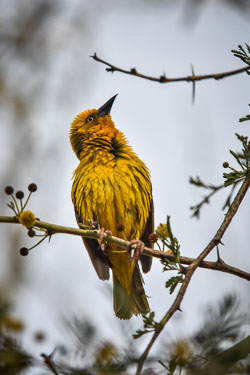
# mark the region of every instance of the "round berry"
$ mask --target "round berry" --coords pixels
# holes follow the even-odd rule
[[[36,232],[31,228],[30,228],[27,233],[29,237],[34,237],[36,234]]]
[[[122,223],[118,223],[116,226],[117,231],[120,232],[124,231],[124,224]]]
[[[20,255],[25,256],[27,256],[29,252],[27,248],[26,247],[22,247],[19,251],[20,251]]]
[[[148,238],[151,243],[156,243],[158,241],[159,237],[156,233],[153,233],[149,234]]]
[[[229,163],[228,162],[224,162],[223,165],[224,168],[228,168],[229,167]]]
[[[37,189],[37,185],[34,183],[32,183],[28,185],[28,190],[31,192],[35,192]]]
[[[14,190],[12,186],[6,186],[5,188],[5,192],[8,196],[9,195],[13,194]]]
[[[46,338],[45,334],[43,332],[39,331],[35,333],[34,336],[35,341],[40,342],[44,341]]]
[[[16,194],[16,198],[19,199],[23,199],[24,195],[25,194],[21,191],[17,191]]]

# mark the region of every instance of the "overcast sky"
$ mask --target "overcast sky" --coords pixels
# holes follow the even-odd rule
[[[228,191],[221,192],[212,200],[212,204],[203,209],[200,221],[190,218],[191,213],[189,207],[199,202],[205,192],[189,185],[189,177],[198,175],[207,183],[222,184],[223,161],[235,164],[228,150],[238,151],[240,146],[234,132],[249,136],[249,124],[238,124],[238,119],[249,112],[249,78],[244,74],[218,81],[205,81],[197,83],[195,105],[192,105],[192,86],[187,83],[160,84],[117,73],[107,73],[104,66],[92,60],[89,56],[95,52],[101,58],[126,69],[136,67],[139,72],[157,76],[164,73],[170,77],[190,75],[192,62],[196,74],[214,73],[238,68],[244,65],[230,51],[240,44],[249,43],[250,28],[249,17],[232,8],[211,1],[198,12],[188,14],[186,5],[167,6],[162,2],[116,2],[86,2],[84,18],[88,20],[86,27],[82,26],[83,37],[78,35],[77,41],[70,38],[70,31],[63,27],[63,18],[79,4],[75,0],[63,15],[51,34],[51,43],[61,31],[67,34],[67,43],[57,46],[53,74],[50,78],[50,89],[46,98],[36,109],[33,119],[34,137],[37,147],[47,158],[36,161],[20,179],[23,187],[33,180],[39,187],[29,206],[41,220],[69,226],[76,226],[71,197],[72,173],[79,163],[71,149],[68,137],[70,123],[77,114],[86,109],[99,107],[114,94],[119,94],[113,106],[111,115],[118,129],[125,133],[132,147],[149,168],[151,172],[155,207],[155,223],[166,222],[166,216],[171,215],[172,227],[181,244],[181,255],[197,257],[215,233],[225,216],[221,209]],[[43,346],[50,351],[55,343],[60,342],[61,316],[73,314],[90,318],[103,328],[103,334],[113,340],[117,339],[113,328],[116,322],[113,311],[111,295],[106,292],[106,283],[100,281],[97,277],[80,238],[63,235],[53,236],[50,243],[44,243],[21,261],[26,264],[25,279],[18,291],[22,297],[18,301],[17,312],[26,322],[30,334],[38,328],[48,332],[49,340]],[[224,293],[234,291],[244,298],[250,292],[247,282],[230,275],[203,270],[198,270],[192,280],[182,305],[183,314],[177,313],[162,335],[188,334],[199,324],[202,307],[219,299]],[[249,209],[250,199],[248,195],[244,201],[223,240],[224,246],[220,248],[222,259],[230,264],[249,271]],[[166,311],[174,299],[163,286],[170,275],[162,272],[161,264],[155,258],[151,273],[145,276],[145,288],[158,321]],[[132,318],[134,326],[141,326],[141,318]],[[216,260],[215,251],[208,259]],[[1,205],[4,214],[8,214],[7,208]]]

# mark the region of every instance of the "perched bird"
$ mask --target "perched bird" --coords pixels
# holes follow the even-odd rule
[[[147,235],[154,231],[152,190],[148,169],[133,151],[123,133],[116,128],[110,116],[110,111],[116,96],[116,94],[98,109],[87,110],[77,115],[71,126],[70,133],[70,139],[73,150],[80,161],[79,165],[74,172],[74,179],[72,189],[72,198],[78,223],[87,225],[91,221],[97,221],[101,227],[111,231],[113,236],[124,238],[138,244],[139,249],[143,248],[141,240],[147,246],[152,247]],[[113,292],[114,310],[117,317],[121,319],[130,319],[132,315],[145,314],[150,311],[146,295],[143,286],[143,280],[139,269],[138,258],[141,262],[142,270],[147,273],[151,268],[152,258],[144,255],[139,250],[131,260],[129,253],[114,245],[107,245],[104,251],[98,240],[83,238],[84,243],[99,278],[103,280],[109,279],[109,269],[111,268],[113,276]],[[122,223],[123,233],[120,230],[118,223]]]

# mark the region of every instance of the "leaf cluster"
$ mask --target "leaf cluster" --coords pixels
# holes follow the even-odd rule
[[[231,185],[231,189],[222,207],[222,211],[223,210],[231,207],[233,193],[238,183],[242,181],[250,176],[250,142],[246,136],[243,136],[236,133],[236,138],[240,141],[242,145],[242,149],[240,153],[230,150],[230,154],[234,157],[240,167],[238,170],[230,166],[228,162],[224,162],[223,165],[224,168],[228,168],[232,171],[228,173],[223,173],[223,178],[225,179],[224,184],[217,185],[209,184],[204,183],[199,177],[194,178],[190,177],[189,183],[197,187],[203,188],[209,191],[198,204],[197,204],[189,208],[193,211],[191,217],[200,218],[201,209],[205,204],[209,204],[212,196],[220,190]]]
[[[166,224],[159,224],[161,225],[157,228],[156,233],[162,243],[162,247],[161,251],[165,251],[165,248],[174,255],[176,261],[172,264],[179,263],[180,253],[180,245],[177,238],[174,236],[172,230],[170,222],[170,216],[167,216],[167,220]],[[159,227],[161,227],[161,226],[166,228],[165,232],[158,230]]]
[[[154,320],[155,314],[154,312],[151,312],[147,315],[143,315],[143,323],[144,329],[142,330],[138,329],[134,335],[133,333],[133,338],[135,339],[139,338],[143,335],[147,333],[154,332],[161,328],[161,324],[157,322]]]
[[[232,51],[235,57],[237,57],[246,64],[250,66],[250,47],[246,42],[245,45],[245,49],[241,46],[243,45],[238,45],[238,51],[237,49],[233,50]],[[250,71],[246,71],[246,73],[250,75]]]
[[[170,278],[166,281],[165,286],[167,288],[169,288],[169,293],[172,294],[179,283],[182,283],[184,278],[183,274],[179,274],[181,275],[174,276]]]
[[[236,136],[238,139],[242,144],[242,151],[241,153],[237,153],[231,150],[230,149],[230,153],[234,158],[237,162],[240,167],[240,171],[233,168],[228,165],[229,166],[227,167],[231,169],[231,173],[223,173],[223,178],[225,179],[224,186],[226,187],[232,184],[236,185],[235,184],[245,179],[245,178],[249,178],[250,172],[249,168],[250,158],[250,142],[246,136],[242,136],[236,133]]]
[[[173,254],[174,260],[172,261],[168,259],[160,260],[163,265],[163,272],[168,271],[178,271],[177,275],[169,278],[165,283],[165,287],[169,289],[170,294],[172,294],[179,283],[183,283],[183,268],[180,263],[180,245],[178,240],[173,234],[170,221],[170,216],[167,216],[167,220],[166,224],[162,224],[156,229],[164,227],[167,229],[164,231],[160,230],[156,230],[156,233],[161,241],[163,245],[161,251],[164,251],[166,246],[169,253]]]

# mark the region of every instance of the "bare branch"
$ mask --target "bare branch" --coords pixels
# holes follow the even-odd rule
[[[169,320],[174,315],[176,311],[180,310],[180,306],[185,294],[192,277],[194,273],[201,263],[210,252],[220,243],[223,236],[231,222],[239,207],[250,185],[250,180],[246,179],[241,186],[230,207],[221,225],[216,233],[212,239],[206,247],[194,261],[190,265],[185,271],[185,278],[175,299],[169,310],[168,310],[159,323],[158,328],[155,332],[145,350],[142,354],[138,361],[138,365],[136,375],[140,375],[145,361],[154,343],[162,331]]]
[[[105,71],[112,72],[119,72],[131,75],[148,80],[160,83],[183,82],[181,81],[192,82],[193,84],[193,91],[192,95],[194,100],[195,91],[195,87],[194,83],[197,81],[212,79],[218,80],[245,72],[250,72],[250,67],[246,66],[238,69],[219,73],[215,73],[203,75],[195,75],[192,66],[192,75],[190,76],[170,78],[165,76],[165,74],[158,77],[155,77],[139,73],[136,68],[132,68],[129,70],[123,69],[116,66],[98,57],[96,53],[93,54],[95,55],[89,56],[96,61],[108,66]]]
[[[44,362],[47,368],[49,369],[51,373],[55,375],[59,375],[59,373],[56,368],[53,362],[52,357],[54,353],[54,351],[51,353],[53,354],[47,355],[44,353],[41,354],[41,356],[44,360]]]

